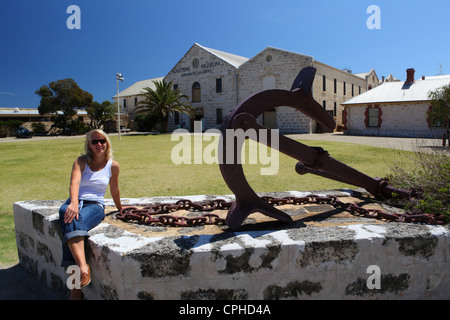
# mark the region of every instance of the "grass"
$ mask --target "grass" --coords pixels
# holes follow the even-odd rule
[[[83,151],[84,137],[67,139],[34,140],[0,143],[0,264],[8,264],[17,261],[17,251],[15,243],[13,212],[13,204],[18,201],[33,200],[67,199],[70,173],[73,162]],[[120,163],[121,171],[119,180],[122,198],[130,198],[160,196],[179,196],[197,194],[232,194],[223,180],[218,165],[196,164],[186,164],[176,165],[171,160],[171,150],[179,141],[171,141],[171,135],[123,135],[120,141],[116,135],[111,137],[115,159]],[[257,192],[297,190],[302,191],[348,188],[352,186],[311,175],[298,176],[294,170],[296,161],[280,153],[278,174],[271,176],[261,176],[259,165],[244,165],[244,171],[251,186]],[[347,143],[340,143],[304,140],[300,142],[312,146],[320,146],[329,152],[332,157],[372,177],[386,177],[399,151]],[[203,141],[204,148],[213,142]],[[111,197],[108,189],[105,197]]]

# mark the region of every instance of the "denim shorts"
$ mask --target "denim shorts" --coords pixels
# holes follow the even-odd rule
[[[89,237],[88,231],[99,225],[105,216],[104,205],[97,202],[84,200],[79,202],[79,212],[78,219],[74,219],[71,223],[64,223],[64,215],[68,206],[70,203],[70,198],[59,208],[59,217],[63,238],[63,242],[62,246],[63,250],[63,258],[61,263],[61,267],[65,267],[76,264],[71,252],[67,245],[67,241],[75,237]]]

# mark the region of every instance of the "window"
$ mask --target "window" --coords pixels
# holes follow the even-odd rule
[[[337,81],[338,80],[334,79],[334,93],[337,93]]]
[[[323,107],[326,111],[326,100],[323,100]]]
[[[327,76],[323,75],[323,91],[326,91],[326,77]]]
[[[352,84],[351,89],[352,87],[351,91],[352,89],[352,93],[351,94],[353,98],[354,94],[354,84]]]
[[[200,102],[201,100],[201,87],[199,83],[197,82],[195,82],[192,87],[192,102]]]
[[[222,91],[222,78],[218,78],[217,80],[216,78],[216,93],[221,93]]]
[[[334,106],[333,113],[334,111],[333,115],[336,116],[337,116],[337,102],[334,102]]]
[[[138,99],[136,96],[134,99],[134,106],[136,107],[138,104]]]
[[[222,124],[223,118],[222,108],[217,108],[216,111],[216,124]]]
[[[125,99],[123,99],[123,108],[126,109],[127,107],[127,100]]]
[[[177,85],[179,84],[174,84],[173,87],[174,90],[177,90],[179,86]]]
[[[373,107],[369,105],[366,109],[365,114],[365,123],[366,127],[380,127],[382,122],[381,117],[381,113],[382,115],[381,109],[378,105]]]
[[[344,80],[343,85],[343,95],[346,95],[346,83]]]
[[[180,123],[180,114],[179,112],[175,112],[174,115],[174,121],[175,125],[179,125]]]

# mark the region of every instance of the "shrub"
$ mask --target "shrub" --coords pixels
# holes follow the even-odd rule
[[[0,121],[0,137],[5,137],[14,136],[14,130],[19,128],[25,122],[18,120],[7,120],[5,121]]]
[[[424,213],[443,214],[448,223],[450,220],[450,154],[448,150],[442,149],[443,150],[434,151],[430,153],[422,152],[413,152],[413,166],[405,166],[405,162],[399,161],[393,167],[393,173],[389,176],[390,184],[402,188],[417,191],[417,197],[408,200],[404,203],[405,209],[417,213]]]
[[[158,121],[158,117],[155,115],[148,113],[144,114],[138,114],[135,118],[136,128],[138,132],[144,132],[151,131],[155,130],[156,125]]]
[[[44,124],[40,122],[34,122],[30,125],[32,126],[32,130],[34,135],[46,135],[47,131],[46,132],[46,128]]]

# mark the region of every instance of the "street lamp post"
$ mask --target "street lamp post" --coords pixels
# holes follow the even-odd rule
[[[120,73],[116,73],[117,87],[117,95],[118,109],[117,107],[118,113],[118,126],[119,140],[121,140],[120,120],[120,106],[119,89],[119,80],[122,81],[124,80],[123,75]]]

